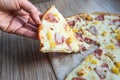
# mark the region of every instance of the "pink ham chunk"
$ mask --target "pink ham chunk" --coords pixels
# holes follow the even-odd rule
[[[56,33],[55,36],[55,40],[56,44],[59,44],[57,45],[62,44],[63,44],[65,40],[63,35],[59,33]]]
[[[47,14],[47,15],[45,19],[46,20],[53,23],[58,23],[58,21],[52,13],[51,13]]]

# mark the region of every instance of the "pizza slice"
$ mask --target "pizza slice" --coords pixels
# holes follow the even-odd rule
[[[54,7],[56,6],[52,6],[51,8],[46,11],[42,17],[41,21],[41,25],[39,27],[39,36],[40,42],[41,52],[61,52],[65,53],[78,52],[80,51],[80,42],[76,39],[76,35],[75,34],[69,26],[67,22],[60,12]]]
[[[88,56],[86,58],[83,62],[70,73],[65,80],[120,80],[120,72],[119,70],[120,68],[119,64],[120,66],[120,61],[116,62],[113,62],[108,56],[104,55],[104,51],[103,50],[99,48],[100,49],[98,49],[92,54],[91,54]]]

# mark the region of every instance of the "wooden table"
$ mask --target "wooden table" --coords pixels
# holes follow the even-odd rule
[[[56,71],[57,70],[56,67],[54,67],[53,59],[55,55],[59,55],[58,54],[52,55],[54,54],[41,54],[39,51],[39,41],[25,38],[18,36],[5,33],[1,31],[0,32],[0,80],[59,80],[58,75]],[[31,0],[38,9],[42,12],[46,11],[50,6],[51,4],[55,4],[58,9],[65,17],[76,14],[86,12],[105,12],[120,13],[120,0],[54,0],[46,2],[36,3],[39,1],[35,0]],[[62,58],[64,58],[66,55],[67,54],[63,54]],[[57,56],[58,58],[62,56]],[[71,55],[70,53],[69,55]]]

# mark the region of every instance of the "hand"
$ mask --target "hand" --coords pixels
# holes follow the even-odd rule
[[[16,34],[31,38],[36,39],[37,39],[38,29],[38,24],[41,24],[40,18],[41,16],[41,14],[36,7],[27,0],[0,0],[0,30],[10,33]]]

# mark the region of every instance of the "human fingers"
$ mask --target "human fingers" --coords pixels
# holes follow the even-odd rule
[[[38,34],[35,32],[30,30],[23,27],[20,28],[14,33],[25,37],[26,37],[34,39],[38,39]]]
[[[27,0],[23,0],[25,1],[20,2],[20,7],[29,13],[30,13],[30,15],[37,24],[41,24],[40,18],[42,14],[39,10],[38,12],[38,9],[31,3]]]

